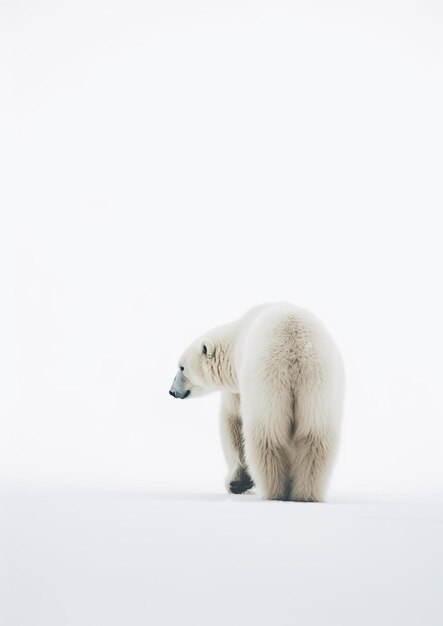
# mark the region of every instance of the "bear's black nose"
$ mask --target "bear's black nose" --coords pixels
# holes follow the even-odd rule
[[[176,392],[171,390],[169,390],[169,394],[174,397],[176,397]]]

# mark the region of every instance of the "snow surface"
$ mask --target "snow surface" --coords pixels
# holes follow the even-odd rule
[[[442,584],[443,578],[443,501],[389,501],[338,499],[323,505],[259,501],[255,495],[232,496],[221,493],[150,493],[142,491],[54,490],[11,491],[2,495],[1,538],[5,552],[0,569],[7,576],[0,623],[10,626],[111,626],[166,625],[197,626],[241,624],[268,625],[400,625],[440,626],[443,622]]]

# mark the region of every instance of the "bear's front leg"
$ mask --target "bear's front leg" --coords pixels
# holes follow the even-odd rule
[[[233,476],[228,476],[227,485],[227,489],[232,493],[237,494],[241,494],[255,486],[248,472],[245,468],[239,467],[235,475]]]
[[[242,423],[240,412],[240,398],[239,394],[235,394],[223,392],[222,396],[220,416],[220,425],[222,444],[228,466],[228,474],[226,480],[226,489],[232,493],[239,494],[243,493],[254,486],[246,466],[244,454]]]

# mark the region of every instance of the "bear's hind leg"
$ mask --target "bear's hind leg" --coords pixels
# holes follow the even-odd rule
[[[292,471],[292,487],[290,499],[295,501],[310,502],[320,502],[324,500],[328,480],[335,455],[335,438],[325,433],[310,432],[297,437],[296,435]]]
[[[311,502],[320,502],[324,500],[328,481],[335,458],[338,440],[338,430],[341,414],[341,390],[337,383],[333,386],[322,381],[298,389],[295,406],[296,430],[293,445],[292,464],[292,481],[291,500]]]
[[[285,448],[281,446],[266,434],[262,432],[251,432],[248,436],[246,442],[246,452],[249,466],[251,470],[251,474],[257,486],[258,492],[263,498],[271,500],[287,500],[290,494],[289,471],[289,467],[288,460]]]
[[[253,394],[249,395],[247,401],[242,399],[242,409],[244,424],[245,450],[246,462],[259,493],[264,499],[279,500],[287,500],[290,496],[291,486],[290,482],[291,474],[288,453],[288,447],[292,433],[292,421],[291,401],[289,396],[283,392],[279,396],[268,394],[264,397],[259,396],[267,391],[263,388],[256,387]]]

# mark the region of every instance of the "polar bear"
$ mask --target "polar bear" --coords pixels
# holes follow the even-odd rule
[[[179,360],[178,370],[169,393],[174,397],[184,399],[203,395],[212,391],[221,391],[221,408],[220,415],[222,443],[229,470],[226,482],[227,491],[241,494],[255,485],[261,498],[312,502],[323,501],[338,442],[344,394],[344,370],[340,354],[328,332],[321,322],[309,311],[286,303],[260,305],[250,310],[237,320],[209,331],[191,343]]]

